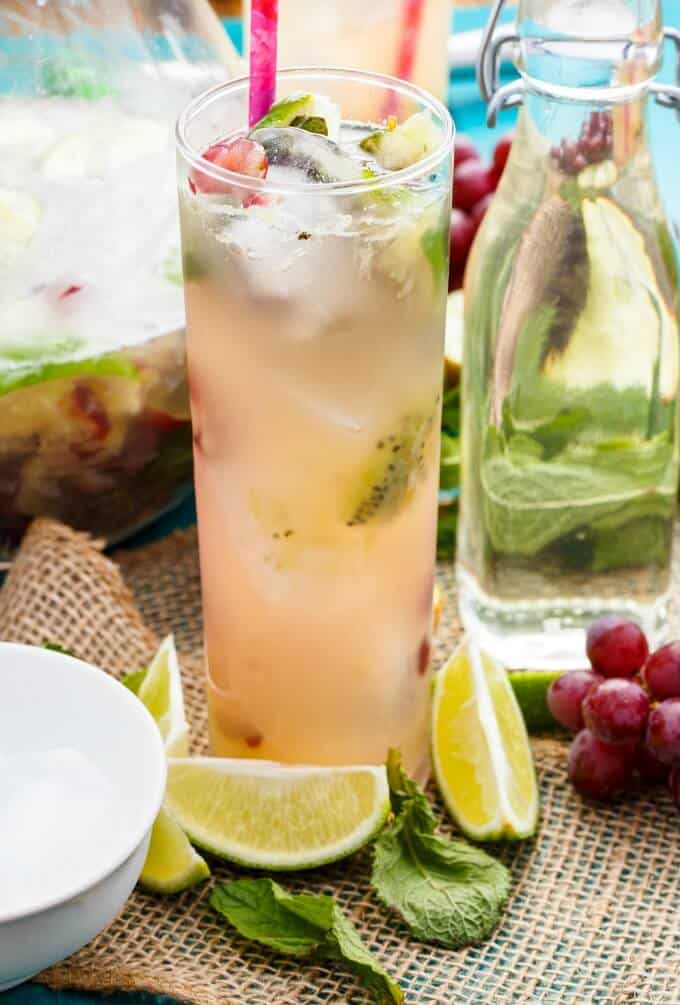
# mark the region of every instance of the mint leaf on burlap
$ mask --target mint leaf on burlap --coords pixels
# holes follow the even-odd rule
[[[343,914],[332,896],[304,894],[293,895],[269,878],[236,880],[216,887],[210,899],[210,905],[244,936],[284,955],[343,961],[350,966],[380,1003],[400,1003],[403,999],[403,991],[385,972],[367,949],[353,925]]]
[[[482,941],[494,930],[509,895],[510,877],[504,865],[480,849],[462,840],[450,840],[435,834],[436,819],[425,794],[402,770],[398,752],[390,751],[387,766],[394,820],[377,839],[374,848],[372,883],[381,901],[398,912],[418,939],[457,948]]]
[[[390,978],[367,948],[353,924],[342,912],[336,903],[334,909],[333,926],[325,946],[321,950],[322,954],[328,958],[342,960],[349,964],[365,985],[375,996],[377,1001],[381,1003],[401,1003],[404,998],[404,993],[400,986]]]

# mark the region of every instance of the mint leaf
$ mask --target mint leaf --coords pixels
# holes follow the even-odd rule
[[[361,940],[359,933],[348,918],[334,905],[333,928],[327,941],[327,949],[322,951],[325,956],[342,960],[350,964],[365,985],[375,996],[378,1002],[391,1003],[402,1003],[405,994],[400,986],[390,978],[374,958]]]
[[[269,879],[245,879],[218,886],[211,895],[210,904],[219,913],[244,937],[258,942],[284,955],[309,956],[324,942],[333,922],[333,898],[328,896],[290,895],[278,884]]]
[[[505,866],[478,848],[461,840],[450,840],[435,834],[436,818],[424,793],[402,770],[398,753],[390,751],[387,768],[395,820],[375,842],[372,883],[381,901],[398,912],[416,937],[426,942],[435,942],[455,949],[482,941],[494,930],[509,894],[510,878]]]
[[[210,898],[210,905],[245,937],[266,946],[283,955],[338,960],[349,964],[380,1003],[400,1003],[403,999],[403,991],[384,971],[365,946],[353,925],[342,913],[334,898],[328,895],[290,894],[270,878],[237,880],[217,887]]]
[[[630,437],[596,443],[572,443],[558,455],[548,460],[536,453],[532,458],[525,444],[521,452],[510,448],[513,437],[504,451],[494,430],[481,471],[485,525],[496,552],[531,557],[574,532],[586,528],[621,529],[630,522],[649,515],[672,519],[676,489],[674,449],[665,433],[646,441]]]

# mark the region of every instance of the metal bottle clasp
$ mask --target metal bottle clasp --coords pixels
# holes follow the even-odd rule
[[[477,58],[476,69],[477,80],[480,92],[487,105],[487,123],[490,127],[495,125],[498,113],[503,109],[517,107],[523,102],[525,86],[523,80],[519,79],[504,85],[499,86],[499,76],[502,52],[505,47],[518,44],[521,38],[512,25],[503,26],[497,30],[498,22],[505,0],[495,0],[489,18],[484,29]],[[680,116],[680,29],[664,27],[663,38],[672,42],[675,47],[677,68],[676,73],[677,84],[668,84],[655,81],[650,84],[648,89],[658,103],[666,107],[675,108]]]

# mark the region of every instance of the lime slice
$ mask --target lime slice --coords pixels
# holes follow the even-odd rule
[[[167,757],[185,757],[188,753],[188,726],[185,716],[182,686],[179,666],[173,638],[171,634],[163,641],[137,690],[137,695],[146,706],[157,723],[165,744]]]
[[[553,717],[548,707],[547,700],[548,690],[553,681],[562,676],[562,671],[520,671],[509,672],[508,676],[522,713],[529,734],[555,733],[564,732],[563,728]]]
[[[446,313],[445,344],[445,364],[444,379],[446,388],[454,387],[459,383],[463,356],[464,318],[463,311],[464,307],[463,290],[457,290],[448,294]]]
[[[28,245],[39,225],[42,215],[41,206],[31,194],[11,189],[0,188],[0,263],[12,264],[24,247]]]
[[[150,844],[145,863],[139,880],[141,885],[154,892],[168,894],[180,892],[201,882],[210,876],[210,871],[204,859],[194,850],[185,834],[165,809],[161,809],[153,826]]]
[[[505,670],[467,640],[457,649],[436,678],[433,706],[433,765],[438,785],[447,808],[462,830],[474,840],[519,839],[532,835],[537,828],[539,812],[538,793],[533,762],[524,720]]]
[[[283,870],[311,868],[343,858],[365,844],[384,824],[390,809],[389,793],[385,769],[381,766],[335,767],[288,766],[270,762],[211,758],[172,759],[168,765],[166,805],[173,817],[195,844],[217,855],[250,867]]]

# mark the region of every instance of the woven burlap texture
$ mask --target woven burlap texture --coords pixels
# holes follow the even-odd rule
[[[335,894],[377,956],[406,990],[406,1001],[420,1005],[680,1005],[679,820],[663,787],[631,797],[621,806],[584,803],[565,781],[566,744],[542,739],[534,744],[542,797],[542,823],[537,839],[496,849],[512,871],[512,896],[494,936],[482,945],[455,952],[414,942],[398,919],[379,904],[369,888],[370,852],[323,870],[279,878],[292,889]],[[48,520],[38,520],[30,530],[0,593],[0,638],[34,643],[57,642],[118,675],[147,661],[161,636],[173,630],[178,644],[195,752],[205,749],[205,720],[202,682],[200,593],[195,531],[177,533],[159,543],[106,558],[88,539]],[[228,929],[207,905],[212,883],[167,899],[135,892],[118,918],[90,945],[37,978],[53,988],[148,990],[204,1005],[367,1005],[372,1000],[341,966],[325,967],[290,961],[257,950]],[[459,634],[451,569],[443,566],[438,572],[447,600],[437,646],[437,660],[450,650]],[[213,883],[238,874],[228,866],[212,860]],[[451,830],[442,811],[442,829]]]

